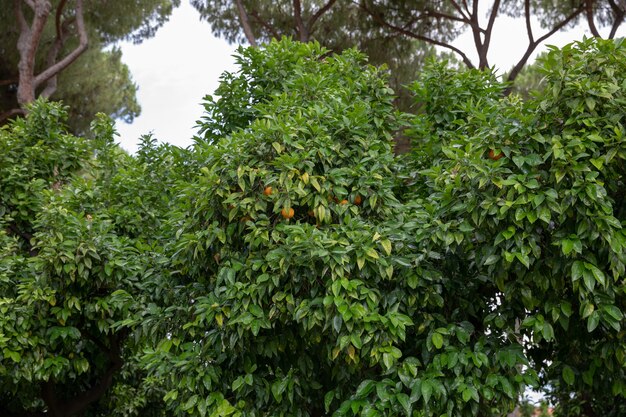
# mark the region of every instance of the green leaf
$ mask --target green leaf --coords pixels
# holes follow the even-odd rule
[[[498,255],[492,254],[487,257],[484,263],[486,266],[494,264],[500,259],[500,256]]]
[[[564,381],[569,385],[573,385],[575,380],[575,375],[573,369],[569,366],[567,365],[563,368],[562,372],[562,376]]]
[[[432,383],[428,380],[424,380],[421,384],[421,393],[425,404],[428,404],[432,394],[433,388],[433,387]]]
[[[320,191],[321,193],[321,188],[319,183],[315,177],[311,176],[310,178],[310,182],[319,194]]]
[[[228,400],[224,399],[223,399],[217,409],[217,412],[220,417],[226,417],[234,413],[236,410],[229,402]]]
[[[583,273],[584,284],[589,291],[593,291],[595,287],[596,281],[596,280],[592,272],[586,269],[585,269]]]
[[[198,395],[193,395],[188,399],[182,407],[183,410],[189,410],[193,408],[196,404],[198,400]]]
[[[600,317],[597,311],[596,311],[591,314],[587,320],[587,331],[590,333],[594,331],[597,327],[598,326]]]
[[[343,321],[342,317],[339,315],[335,315],[332,322],[333,326],[333,330],[334,329],[336,333],[340,333]]]
[[[593,165],[599,170],[603,170],[602,169],[604,162],[604,158],[591,158],[590,160]]]
[[[283,380],[278,380],[273,383],[271,387],[271,391],[273,396],[276,401],[276,402],[280,403],[282,400],[282,394],[284,391],[287,385],[288,381],[287,379],[281,379]]]
[[[240,376],[233,381],[231,388],[233,391],[237,391],[244,383],[244,378]]]
[[[362,382],[361,382],[356,391],[356,397],[359,398],[363,398],[367,396],[374,389],[376,385],[376,382],[372,380],[366,380]]]
[[[436,332],[432,334],[431,339],[432,343],[437,349],[441,349],[441,348],[443,345],[444,340],[442,335]]]
[[[407,416],[411,416],[412,403],[411,405],[410,399],[408,395],[403,393],[396,394],[396,398],[404,410]]]
[[[391,255],[392,249],[392,245],[390,240],[386,239],[385,239],[380,242],[383,247],[383,248],[388,256]]]
[[[609,316],[618,321],[619,321],[623,319],[623,314],[619,308],[617,306],[613,305],[602,305],[602,310],[606,312]]]
[[[594,265],[590,264],[585,264],[586,267],[590,270],[594,277],[597,282],[603,286],[606,286],[606,279],[604,273],[598,268]]]
[[[561,242],[562,246],[562,250],[565,255],[567,255],[572,252],[572,251],[574,248],[574,242],[568,239],[563,239]]]
[[[324,397],[324,401],[325,411],[328,413],[330,410],[330,406],[333,400],[334,400],[335,394],[334,390],[331,390],[326,393]]]
[[[579,261],[575,261],[572,265],[571,270],[572,278],[573,283],[582,277],[585,270],[585,268],[583,262]]]

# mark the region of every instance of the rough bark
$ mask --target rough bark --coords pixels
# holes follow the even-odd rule
[[[304,23],[302,19],[302,9],[300,0],[293,0],[293,8],[294,18],[295,30],[297,37],[300,42],[309,42],[309,32],[308,28]]]
[[[27,104],[35,100],[38,88],[47,83],[42,95],[48,98],[56,89],[56,78],[58,74],[74,62],[87,49],[88,39],[83,16],[83,0],[75,0],[75,16],[69,21],[62,22],[62,14],[67,4],[67,0],[61,0],[55,11],[56,38],[47,54],[46,68],[38,74],[35,73],[37,51],[40,47],[42,34],[52,12],[52,6],[50,0],[13,0],[15,14],[20,33],[17,46],[20,57],[18,65],[18,77],[17,100],[19,106],[23,108]],[[58,56],[69,35],[69,28],[70,24],[74,24],[79,43],[76,48],[59,60]],[[33,15],[32,22],[28,23],[23,10],[24,4],[31,8]]]

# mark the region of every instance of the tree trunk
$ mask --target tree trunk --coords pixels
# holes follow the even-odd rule
[[[87,49],[88,43],[87,33],[84,25],[83,6],[83,0],[76,0],[74,18],[70,21],[62,22],[61,17],[68,0],[61,0],[56,10],[56,26],[57,36],[49,52],[46,67],[40,74],[35,74],[37,52],[40,46],[42,34],[52,11],[52,6],[50,0],[13,0],[14,10],[20,33],[17,45],[17,49],[19,53],[17,99],[18,105],[22,108],[27,104],[35,100],[37,88],[44,83],[49,82],[47,87],[44,91],[44,96],[49,97],[56,89],[56,76],[73,62]],[[59,61],[57,59],[60,51],[66,40],[66,35],[65,31],[70,23],[75,23],[79,42],[78,46]],[[29,26],[23,11],[24,3],[28,5],[33,11],[33,19]]]

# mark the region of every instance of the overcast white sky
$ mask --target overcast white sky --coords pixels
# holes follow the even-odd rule
[[[117,125],[120,135],[119,140],[123,147],[131,152],[136,151],[140,136],[152,132],[158,140],[184,147],[189,146],[196,131],[194,127],[203,112],[202,97],[213,92],[217,86],[221,72],[236,70],[232,56],[237,46],[227,44],[224,40],[213,37],[208,22],[199,20],[199,14],[189,5],[187,0],[183,0],[181,6],[174,11],[169,22],[158,31],[155,37],[138,45],[122,44],[123,60],[129,67],[135,81],[139,86],[138,99],[142,107],[142,114],[130,125],[120,121]],[[527,40],[523,20],[504,17],[497,18],[489,57],[490,63],[503,71],[509,70],[525,51]],[[572,41],[581,39],[587,32],[581,27],[565,32],[560,32],[549,38],[547,44],[562,46]],[[471,34],[467,33],[456,41],[454,45],[467,52],[476,62]],[[540,28],[536,28],[535,37],[539,37],[543,33]],[[545,49],[545,43],[536,51],[535,55]],[[626,30],[622,27],[618,33],[623,37]]]

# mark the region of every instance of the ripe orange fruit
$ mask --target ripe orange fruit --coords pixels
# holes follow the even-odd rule
[[[348,204],[348,200],[344,199],[340,201],[339,204],[342,205]]]
[[[488,153],[489,158],[495,161],[496,161],[504,157],[504,153],[502,152],[495,154],[494,150],[492,149],[490,149],[489,154]]]
[[[285,219],[289,219],[293,217],[295,213],[293,208],[292,208],[287,209],[286,207],[281,210],[281,214]]]
[[[358,193],[354,198],[354,204],[356,205],[360,205],[362,202],[362,198]]]
[[[266,196],[270,196],[273,192],[273,188],[270,186],[266,186],[263,192],[263,194]]]

